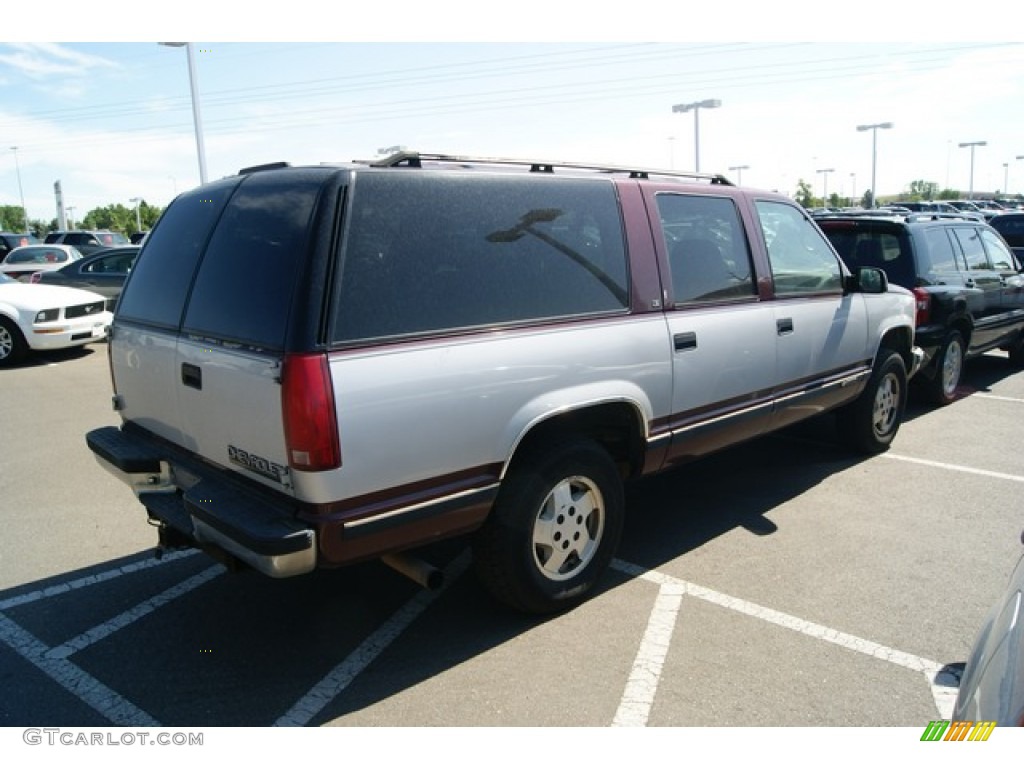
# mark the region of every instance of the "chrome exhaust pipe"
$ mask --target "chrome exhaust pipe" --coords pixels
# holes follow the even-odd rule
[[[403,553],[392,553],[381,557],[382,562],[420,585],[434,591],[440,589],[444,581],[444,574],[442,570],[422,560]]]

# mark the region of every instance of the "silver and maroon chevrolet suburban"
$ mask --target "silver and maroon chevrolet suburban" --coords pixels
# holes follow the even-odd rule
[[[101,464],[128,484],[158,527],[161,547],[193,546],[279,578],[378,557],[410,573],[418,566],[407,550],[447,537],[472,533],[478,576],[497,599],[531,613],[563,610],[585,599],[612,558],[623,526],[625,480],[676,465],[833,409],[843,438],[862,452],[885,451],[896,434],[920,351],[914,348],[914,300],[874,268],[849,272],[804,210],[782,195],[739,188],[717,175],[404,153],[379,162],[296,168],[278,164],[249,169],[183,194],[170,205],[147,240],[122,294],[109,340],[114,402],[123,424],[91,431],[86,440]]]

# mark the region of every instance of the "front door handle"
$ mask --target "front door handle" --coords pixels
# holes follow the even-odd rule
[[[697,338],[695,332],[686,332],[675,334],[673,338],[675,351],[683,351],[697,348]]]
[[[794,326],[792,318],[783,318],[777,320],[777,335],[784,335],[793,333],[794,329]]]
[[[187,363],[182,363],[181,370],[181,380],[184,385],[200,390],[202,389],[202,372],[199,366]]]

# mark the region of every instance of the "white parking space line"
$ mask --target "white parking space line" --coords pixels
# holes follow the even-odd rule
[[[109,636],[175,599],[201,586],[216,577],[226,572],[226,568],[222,564],[217,564],[147,600],[137,605],[106,622],[90,629],[74,638],[49,650],[46,654],[47,658],[65,658]]]
[[[109,720],[112,724],[122,726],[135,726],[142,725],[156,727],[160,725],[153,717],[69,661],[62,659],[51,659],[46,656],[48,649],[45,644],[0,612],[0,639],[26,660],[84,703]]]
[[[646,726],[653,703],[685,590],[679,584],[662,584],[634,662],[630,676],[611,726]]]
[[[969,396],[972,398],[987,399],[1007,402],[1024,403],[1024,398],[1019,398],[977,393],[973,393]]]
[[[31,592],[0,601],[0,611],[27,604],[82,588],[91,586],[140,571],[166,564],[198,554],[200,550],[181,550],[167,554],[160,559],[154,557],[129,564],[125,566]]]
[[[879,455],[884,458],[927,466],[946,470],[972,474],[1015,482],[1024,482],[1024,476],[998,472],[957,465],[900,455],[887,452]]]
[[[673,584],[684,594],[759,619],[813,638],[834,644],[849,650],[876,658],[910,670],[922,673],[927,681],[937,709],[942,717],[948,718],[952,711],[955,689],[951,698],[949,694],[949,681],[939,676],[942,664],[837,630],[737,598],[655,571],[649,571],[640,566],[615,559],[611,566],[626,574],[664,586]],[[653,680],[649,692],[652,698],[658,682]]]
[[[336,697],[422,614],[468,567],[471,557],[467,549],[445,569],[443,586],[437,591],[421,590],[374,632],[365,639],[355,650],[333,669],[276,721],[274,726],[305,726]]]

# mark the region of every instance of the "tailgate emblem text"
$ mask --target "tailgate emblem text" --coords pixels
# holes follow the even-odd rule
[[[228,452],[229,460],[233,463],[280,483],[284,484],[284,478],[288,468],[281,465],[231,445],[228,445]]]

